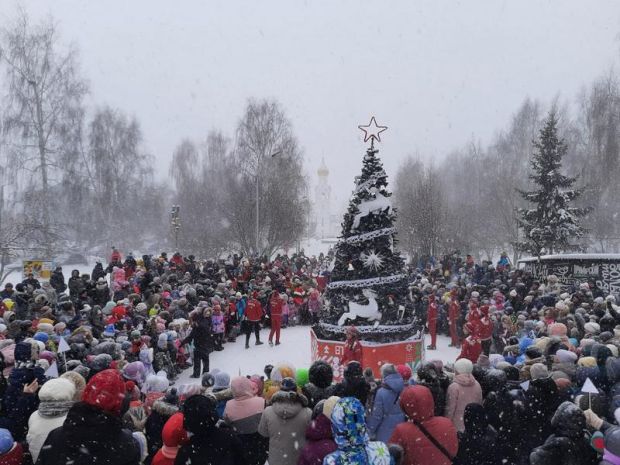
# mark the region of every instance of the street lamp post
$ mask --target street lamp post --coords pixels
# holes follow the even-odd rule
[[[171,211],[171,226],[174,230],[175,236],[175,251],[178,251],[178,234],[181,226],[180,217],[180,207],[177,205],[173,205]]]

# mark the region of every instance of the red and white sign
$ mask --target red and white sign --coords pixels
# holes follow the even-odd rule
[[[362,366],[371,368],[376,378],[380,378],[380,367],[386,363],[391,363],[396,365],[403,364],[409,365],[414,372],[424,359],[424,345],[423,340],[411,340],[409,341],[378,344],[362,341]],[[339,381],[342,379],[344,368],[341,363],[342,358],[344,354],[344,342],[319,339],[311,328],[312,361],[323,360],[332,366],[334,373],[334,380]]]

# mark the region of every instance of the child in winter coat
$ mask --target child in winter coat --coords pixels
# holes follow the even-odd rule
[[[313,323],[318,322],[318,315],[320,311],[321,307],[320,293],[317,289],[312,289],[309,294],[308,303],[308,309]]]
[[[302,450],[297,465],[322,465],[325,457],[329,454],[337,450],[337,446],[334,440],[331,425],[331,414],[334,407],[339,398],[334,396],[327,400],[322,400],[314,407],[312,420],[306,431],[306,444]]]
[[[325,457],[323,465],[347,465],[351,464],[362,465],[391,465],[393,462],[387,447],[385,443],[377,441],[369,441],[365,423],[364,406],[358,399],[347,397],[339,400],[336,404],[331,415],[333,436],[338,449]]]
[[[187,432],[183,426],[184,418],[182,413],[175,413],[167,420],[163,428],[161,436],[164,445],[158,451],[153,458],[151,465],[174,465],[174,463],[180,447],[188,443],[189,439]]]
[[[222,346],[225,330],[224,316],[222,313],[220,305],[214,305],[213,312],[211,317],[212,331],[214,339],[215,350],[219,351],[224,350]]]
[[[285,328],[289,325],[289,319],[290,311],[289,300],[288,295],[284,294],[281,296],[283,301],[282,308],[282,327]]]

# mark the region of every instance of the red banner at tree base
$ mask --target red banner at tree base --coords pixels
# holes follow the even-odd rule
[[[373,343],[362,341],[362,364],[363,368],[370,367],[373,371],[375,378],[380,378],[380,367],[386,363],[391,363],[395,365],[404,364],[409,365],[414,372],[424,359],[424,340],[415,340],[386,343]],[[341,363],[342,358],[344,354],[344,342],[318,339],[314,331],[310,328],[311,334],[312,356],[312,361],[323,360],[332,366],[334,373],[334,379],[339,382],[342,378],[344,368]]]

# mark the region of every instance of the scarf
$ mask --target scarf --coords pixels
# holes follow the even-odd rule
[[[52,418],[61,416],[66,415],[68,411],[74,403],[74,401],[42,401],[39,405],[39,414],[43,417],[48,418]]]
[[[161,449],[162,455],[166,458],[171,459],[175,459],[177,455],[180,448],[179,446],[167,446],[164,444]]]

